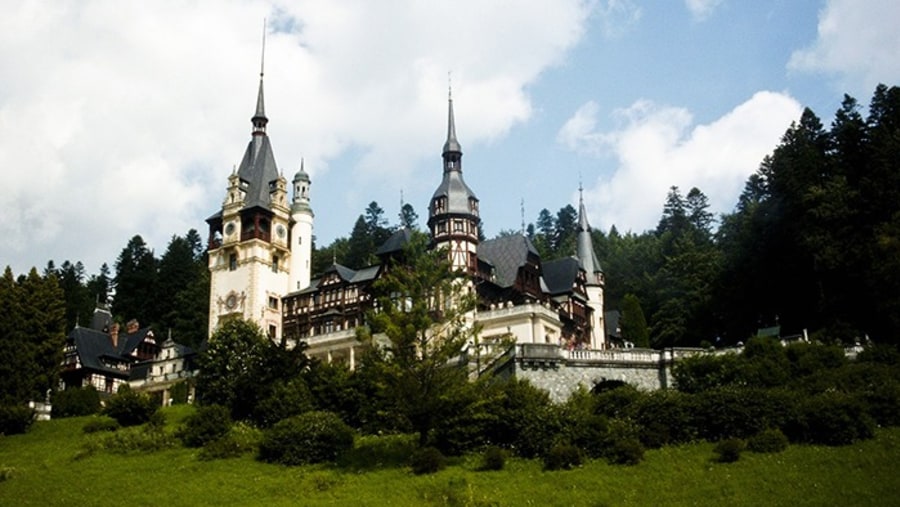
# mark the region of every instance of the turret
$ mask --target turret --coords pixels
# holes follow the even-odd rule
[[[588,220],[583,198],[583,189],[579,186],[579,219],[577,233],[577,256],[582,267],[586,273],[586,290],[588,297],[588,306],[592,309],[591,324],[591,347],[595,349],[606,348],[604,321],[604,276],[594,249],[591,234],[591,230]]]
[[[456,134],[452,95],[448,99],[448,131],[442,154],[443,164],[443,174],[441,183],[434,193],[429,206],[429,217],[428,224],[434,246],[438,248],[446,248],[452,266],[455,270],[473,273],[477,270],[477,251],[479,222],[478,199],[463,180],[461,163],[462,153]]]
[[[290,251],[291,249],[290,286],[287,292],[292,292],[306,287],[310,284],[311,266],[311,249],[314,212],[310,206],[310,189],[311,181],[304,169],[304,164],[302,160],[300,169],[293,178],[293,199],[291,209],[291,216],[292,222]]]

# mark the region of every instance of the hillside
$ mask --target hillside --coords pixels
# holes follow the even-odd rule
[[[511,459],[503,472],[478,472],[475,456],[456,460],[449,468],[434,475],[416,476],[398,462],[407,442],[400,438],[367,438],[359,440],[355,455],[344,468],[313,466],[291,468],[260,463],[249,456],[217,461],[199,461],[195,450],[178,447],[148,454],[117,455],[102,451],[83,453],[84,444],[94,436],[84,435],[81,428],[89,418],[73,418],[34,424],[29,434],[0,438],[0,505],[300,505],[834,505],[896,505],[900,481],[893,468],[900,454],[900,428],[881,429],[875,439],[844,447],[791,446],[784,453],[767,455],[745,452],[736,464],[712,463],[712,444],[704,443],[648,451],[643,462],[635,466],[612,466],[598,460],[572,471],[544,472],[538,460]],[[166,409],[169,431],[192,410],[189,406]]]

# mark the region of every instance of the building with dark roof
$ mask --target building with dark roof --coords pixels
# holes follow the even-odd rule
[[[448,101],[447,137],[442,150],[442,178],[430,201],[428,225],[432,247],[446,252],[451,268],[466,275],[480,302],[472,317],[481,327],[482,343],[489,343],[494,339],[513,337],[517,343],[537,343],[570,349],[602,349],[608,347],[603,326],[603,274],[594,252],[583,201],[580,202],[577,255],[553,260],[543,260],[529,238],[522,234],[512,234],[485,241],[479,241],[479,200],[462,177],[462,148],[457,138],[452,97]],[[355,328],[364,324],[365,312],[375,304],[370,292],[372,284],[378,279],[387,258],[400,252],[410,237],[410,231],[401,228],[377,250],[380,263],[357,270],[334,264],[304,287],[282,296],[282,329],[285,342],[307,342],[307,354],[328,361],[342,361],[354,366],[362,344],[356,340]]]
[[[164,402],[168,397],[168,389],[178,382],[193,376],[195,369],[193,361],[195,354],[190,348],[176,343],[170,337],[160,345],[150,327],[141,328],[137,320],[130,320],[122,331],[105,306],[99,306],[94,313],[91,327],[76,326],[69,334],[66,341],[60,381],[62,389],[77,388],[92,386],[100,393],[113,394],[125,383],[137,389],[148,391],[162,391]]]

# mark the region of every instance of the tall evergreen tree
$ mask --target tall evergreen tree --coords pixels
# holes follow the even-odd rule
[[[116,293],[113,303],[113,313],[124,320],[135,318],[146,324],[158,323],[161,319],[161,314],[156,303],[157,293],[157,260],[140,235],[132,237],[117,259],[115,267],[116,271],[115,283]]]

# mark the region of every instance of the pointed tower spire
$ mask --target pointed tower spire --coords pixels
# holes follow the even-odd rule
[[[262,51],[261,58],[260,77],[257,101],[255,113],[251,120],[253,127],[253,135],[266,135],[266,125],[268,120],[265,114],[264,101],[263,79],[264,75],[265,36],[266,34],[266,22],[264,18],[264,26],[262,40]]]
[[[454,111],[453,110],[452,87],[448,87],[448,102],[449,106],[448,111],[448,128],[447,139],[443,148],[443,153],[446,159],[448,154],[453,153],[461,154],[461,147],[456,137]]]
[[[587,274],[589,285],[602,283],[602,270],[593,247],[591,235],[591,229],[587,219],[587,215],[583,197],[583,187],[579,182],[579,215],[577,245],[577,256]]]

